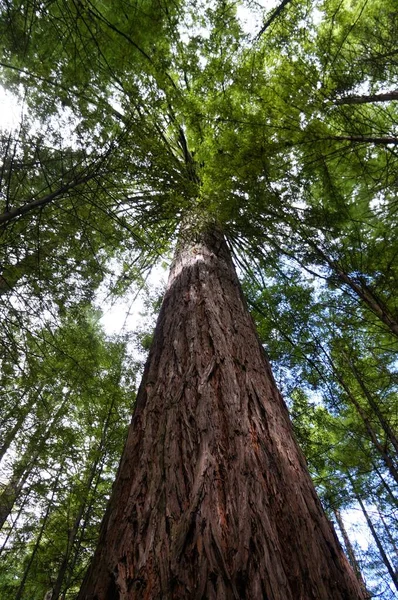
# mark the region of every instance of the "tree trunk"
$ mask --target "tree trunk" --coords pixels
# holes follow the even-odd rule
[[[58,487],[60,476],[62,472],[63,465],[62,463],[59,470],[56,478],[54,484],[52,491],[51,498],[48,502],[45,514],[44,513],[40,531],[35,542],[32,552],[27,563],[18,589],[14,600],[21,600],[25,585],[32,566],[33,562],[40,547],[41,540],[43,536],[47,523],[49,517],[52,509],[54,500]]]
[[[4,487],[0,496],[0,530],[2,529],[16,502],[27,480],[36,466],[36,462],[40,455],[52,431],[64,414],[68,403],[69,394],[67,395],[55,414],[49,426],[45,429],[46,423],[42,423],[31,438],[24,454],[18,463],[14,464],[13,473],[9,481]]]
[[[356,379],[361,389],[371,408],[378,419],[382,428],[386,435],[386,437],[391,443],[398,455],[398,439],[381,410],[377,402],[370,391],[367,387],[361,374],[358,370],[355,365],[345,353],[342,353]]]
[[[104,467],[104,463],[102,463],[93,486],[90,491],[91,493],[90,503],[82,521],[80,524],[77,538],[74,547],[73,557],[71,559],[65,581],[63,585],[64,593],[67,593],[72,584],[72,581],[76,581],[76,566],[82,553],[82,548],[87,540],[86,535],[86,530],[92,519],[93,507],[93,503],[97,492],[98,486],[101,482],[102,472]]]
[[[0,462],[9,449],[12,443],[19,432],[32,408],[37,401],[37,397],[41,395],[40,394],[42,388],[40,386],[36,395],[33,390],[28,401],[24,406],[20,408],[20,413],[13,427],[5,434],[3,438],[3,442],[0,447]]]
[[[398,499],[395,492],[392,489],[389,484],[386,480],[385,476],[380,472],[380,470],[377,465],[373,462],[372,461],[372,466],[375,472],[380,480],[383,487],[387,494],[388,499],[387,500],[389,504],[393,504],[398,507]]]
[[[36,461],[40,453],[36,452],[31,459],[29,463],[26,464],[26,458],[23,456],[21,463],[18,464],[9,482],[4,487],[0,496],[0,530],[2,529],[11,513],[15,503],[19,497],[26,482],[35,467]]]
[[[214,230],[196,236],[196,241],[182,243],[175,259],[137,399],[131,426],[110,502],[102,525],[99,544],[79,595],[79,600],[194,599],[340,600],[363,599],[363,594],[316,496],[304,459],[294,440],[286,407],[275,385],[268,362],[245,304],[228,249],[220,233]]]
[[[25,495],[19,506],[18,511],[12,523],[7,530],[3,529],[1,532],[2,541],[2,545],[0,548],[0,559],[3,552],[7,552],[9,548],[8,543],[17,528],[17,524],[22,515],[26,505],[28,504],[28,495]]]
[[[342,517],[339,509],[335,508],[332,510],[344,541],[344,543],[349,560],[353,568],[357,578],[364,593],[365,598],[370,598],[370,594],[367,592],[366,587],[359,564],[356,558],[355,552],[349,537]]]
[[[95,476],[98,460],[96,460],[92,466],[91,472],[86,484],[87,494],[83,495],[81,503],[79,504],[77,514],[69,531],[66,549],[58,571],[57,576],[52,593],[51,600],[59,600],[63,584],[68,568],[70,559],[79,530],[87,502],[87,498],[90,491],[92,482]]]
[[[102,470],[102,465],[104,458],[104,454],[107,434],[112,413],[114,409],[114,400],[112,399],[106,419],[101,433],[101,437],[93,452],[94,458],[88,471],[88,475],[85,480],[84,485],[85,493],[82,494],[81,501],[78,507],[77,513],[74,519],[73,524],[69,531],[66,548],[62,561],[59,568],[56,581],[52,593],[51,600],[58,600],[60,596],[65,577],[69,566],[69,571],[73,570],[74,564],[70,565],[70,560],[81,525],[82,520],[86,509],[90,494],[92,493],[92,485],[95,478],[98,473],[98,469]],[[65,585],[64,592],[69,588]]]
[[[363,502],[361,498],[358,493],[356,493],[353,487],[355,496],[360,506],[368,526],[371,532],[383,562],[398,592],[398,576],[393,567],[384,549],[384,547],[371,520]],[[351,478],[351,483],[353,486],[353,482]]]

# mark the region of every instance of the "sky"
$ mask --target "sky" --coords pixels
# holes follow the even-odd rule
[[[7,130],[17,127],[20,121],[21,113],[22,109],[20,104],[16,102],[15,98],[11,93],[7,92],[4,88],[0,86],[0,127]]]

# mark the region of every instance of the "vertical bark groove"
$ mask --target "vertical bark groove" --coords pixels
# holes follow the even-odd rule
[[[173,266],[138,396],[131,426],[109,506],[102,525],[99,545],[80,592],[79,600],[185,599],[352,600],[364,597],[317,498],[302,455],[294,440],[287,410],[275,385],[270,368],[247,310],[226,244],[219,232],[213,231],[198,237],[196,242],[182,244]]]

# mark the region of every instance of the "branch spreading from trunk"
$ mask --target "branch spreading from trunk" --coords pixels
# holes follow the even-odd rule
[[[360,95],[346,96],[335,100],[334,103],[337,105],[353,105],[357,104],[378,103],[391,101],[398,100],[398,89],[390,92],[370,95]]]
[[[292,1],[290,0],[283,0],[280,5],[276,8],[267,20],[263,25],[261,29],[257,35],[255,39],[258,40],[265,32],[268,28],[283,11],[287,5]]]

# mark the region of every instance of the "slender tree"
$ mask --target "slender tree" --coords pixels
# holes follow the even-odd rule
[[[333,512],[340,531],[344,541],[344,543],[349,560],[353,568],[359,582],[365,594],[365,597],[370,598],[370,596],[366,589],[366,586],[362,576],[361,570],[357,560],[353,546],[351,542],[344,523],[341,513],[339,509],[334,509]]]

